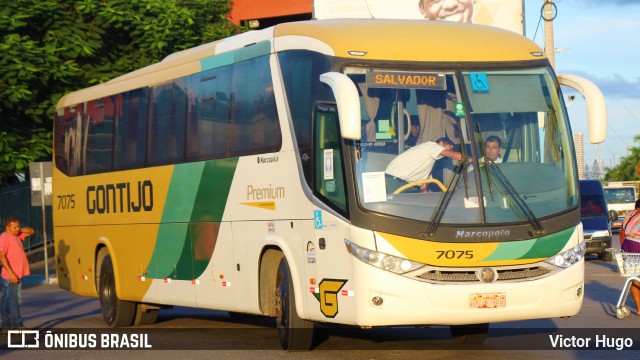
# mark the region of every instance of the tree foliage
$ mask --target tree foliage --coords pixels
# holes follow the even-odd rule
[[[605,177],[605,181],[631,181],[640,180],[640,148],[636,147],[629,148],[629,155],[621,158],[617,166],[613,168],[608,168]],[[634,138],[634,143],[640,143],[640,135],[636,135]]]
[[[229,0],[12,0],[2,2],[0,9],[0,132],[3,136],[0,145],[0,177],[21,168],[24,164],[16,159],[38,159],[51,154],[51,133],[54,108],[59,98],[66,93],[103,82],[120,75],[159,61],[166,55],[231,35],[238,30],[227,20]]]

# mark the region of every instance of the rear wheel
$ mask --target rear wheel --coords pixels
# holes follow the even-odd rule
[[[115,279],[111,257],[108,253],[102,260],[98,293],[102,310],[103,317],[107,325],[113,328],[131,326],[133,322],[136,308],[135,303],[118,299],[115,286]]]
[[[485,339],[489,329],[489,323],[483,324],[459,325],[451,325],[450,328],[451,334],[455,343],[460,344],[482,344]]]
[[[279,265],[276,280],[276,315],[278,332],[280,343],[283,349],[290,351],[306,351],[311,348],[313,339],[313,323],[299,318],[296,311],[296,306],[292,280],[289,268],[286,259],[282,258]]]

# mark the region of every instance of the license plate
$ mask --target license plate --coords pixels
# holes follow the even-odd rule
[[[482,294],[470,294],[469,300],[470,308],[481,309],[485,309],[502,308],[506,307],[506,294],[502,293],[486,293]]]

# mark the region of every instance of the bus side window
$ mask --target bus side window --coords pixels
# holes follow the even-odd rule
[[[147,139],[147,128],[149,93],[149,88],[141,88],[118,95],[116,99],[116,119],[114,169],[119,170],[141,167],[145,165]]]
[[[150,117],[148,143],[148,150],[147,154],[149,165],[160,165],[184,161],[185,134],[186,126],[187,100],[186,86],[181,78],[153,86],[150,107]]]
[[[112,165],[113,144],[114,122],[114,104],[112,96],[101,99],[89,101],[86,107],[85,119],[87,128],[85,144],[86,147],[84,156],[85,164],[84,166],[85,174],[91,174],[112,171]]]
[[[329,201],[330,205],[339,210],[344,214],[347,212],[347,202],[342,160],[341,143],[341,139],[338,128],[338,118],[337,109],[335,104],[318,104],[315,112],[314,135],[314,172],[315,174],[314,191],[322,197]]]

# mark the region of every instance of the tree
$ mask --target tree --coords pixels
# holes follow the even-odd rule
[[[640,163],[640,149],[637,147],[632,147],[628,156],[621,158],[617,166],[607,170],[605,177],[605,181],[631,181],[640,180],[640,175],[638,167]],[[640,142],[640,135],[636,135],[634,139],[635,144]]]
[[[38,160],[51,155],[51,134],[55,105],[60,97],[66,93],[103,82],[123,74],[159,61],[168,54],[229,36],[239,30],[227,20],[229,0],[13,0],[4,2],[0,11],[0,131],[4,139],[0,142],[0,183],[5,180],[7,175],[22,168],[24,164],[19,159]]]

